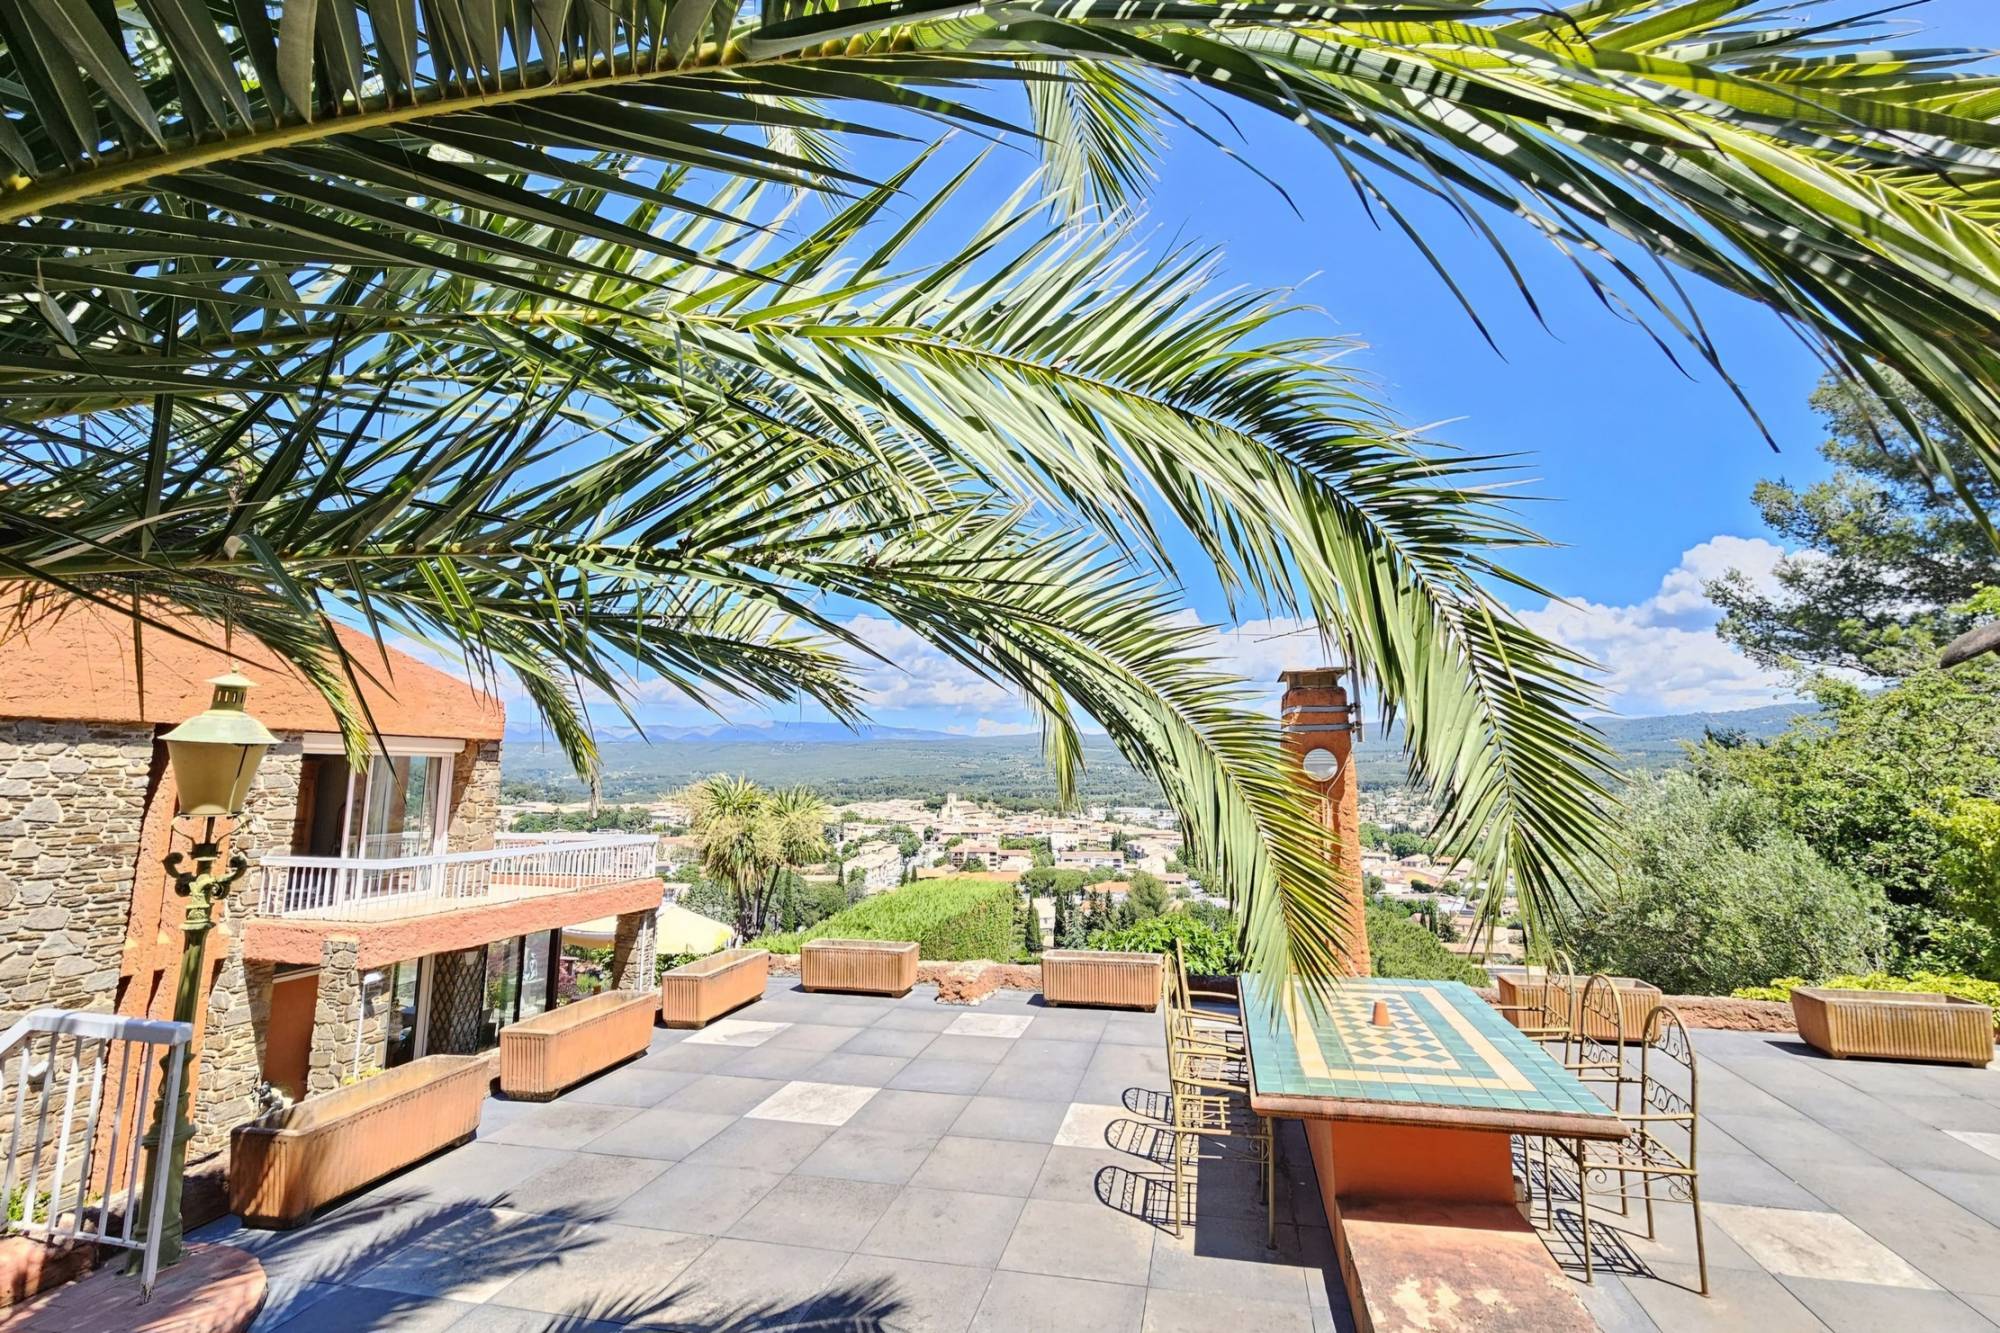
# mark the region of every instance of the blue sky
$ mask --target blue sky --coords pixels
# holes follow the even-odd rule
[[[1163,246],[1181,238],[1219,244],[1227,282],[1298,289],[1299,297],[1325,311],[1327,327],[1366,341],[1352,363],[1376,378],[1382,397],[1405,422],[1440,423],[1435,436],[1474,451],[1522,453],[1533,493],[1549,499],[1524,507],[1530,523],[1563,546],[1520,555],[1517,566],[1567,599],[1509,598],[1532,623],[1604,661],[1612,708],[1630,715],[1750,706],[1787,697],[1782,678],[1756,669],[1715,640],[1701,581],[1733,566],[1764,573],[1777,554],[1748,499],[1754,482],[1769,475],[1806,483],[1822,476],[1818,427],[1805,401],[1820,372],[1811,351],[1764,310],[1689,280],[1698,304],[1729,365],[1780,443],[1775,453],[1717,376],[1702,366],[1684,374],[1642,332],[1610,315],[1552,248],[1516,224],[1497,224],[1541,302],[1549,329],[1537,325],[1505,271],[1463,226],[1434,211],[1425,232],[1488,321],[1501,350],[1489,347],[1412,244],[1371,224],[1327,155],[1302,130],[1251,114],[1237,122],[1253,136],[1242,151],[1290,190],[1298,212],[1236,162],[1185,134],[1161,160],[1144,231]],[[864,626],[900,667],[871,673],[878,721],[969,731],[1021,729],[1027,718],[1002,692],[970,679],[885,622]],[[1919,11],[1929,30],[1917,44],[2000,44],[2000,24],[1988,0],[1938,0]],[[1253,624],[1227,643],[1245,675],[1263,679],[1316,653],[1307,637],[1279,637],[1287,625]],[[1207,620],[1225,613],[1211,585],[1190,577],[1190,600]],[[992,202],[1011,189],[1019,175],[998,162],[984,189]],[[662,721],[698,721],[684,709],[647,710]]]

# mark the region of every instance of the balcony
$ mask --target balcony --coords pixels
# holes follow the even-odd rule
[[[474,851],[383,857],[328,857],[274,855],[261,858],[261,911],[247,923],[246,955],[261,962],[317,962],[323,940],[331,936],[360,939],[364,963],[396,959],[569,925],[658,905],[663,889],[655,873],[656,839],[650,835],[501,835],[501,846]]]

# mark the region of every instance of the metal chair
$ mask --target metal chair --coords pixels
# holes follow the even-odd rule
[[[1536,964],[1528,963],[1521,984],[1521,991],[1530,998],[1523,1004],[1494,1006],[1531,1039],[1544,1044],[1566,1041],[1570,1035],[1573,987],[1575,975],[1574,964],[1563,951],[1551,950],[1548,962],[1541,966],[1538,977]]]
[[[1268,1119],[1250,1111],[1247,1065],[1243,1057],[1241,1020],[1194,1007],[1177,941],[1175,967],[1164,970],[1161,1006],[1168,1058],[1169,1125],[1174,1171],[1174,1203],[1170,1226],[1176,1237],[1189,1217],[1189,1176],[1202,1159],[1202,1142],[1215,1141],[1224,1152],[1241,1145],[1259,1165],[1267,1212],[1267,1242],[1275,1245],[1275,1139]]]
[[[1619,1117],[1634,1130],[1630,1137],[1619,1142],[1578,1141],[1568,1149],[1577,1171],[1585,1280],[1593,1278],[1589,1225],[1589,1201],[1593,1181],[1601,1183],[1598,1194],[1614,1193],[1624,1204],[1631,1199],[1631,1180],[1639,1180],[1649,1239],[1656,1236],[1654,1181],[1663,1182],[1667,1200],[1691,1205],[1701,1295],[1708,1296],[1709,1289],[1698,1177],[1698,1072],[1694,1050],[1681,1018],[1671,1006],[1656,1005],[1648,1015],[1641,1048],[1636,1109]],[[1661,1077],[1662,1072],[1673,1076],[1673,1083]],[[1686,1091],[1675,1085],[1684,1078]]]

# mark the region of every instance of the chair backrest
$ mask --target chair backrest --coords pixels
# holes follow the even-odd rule
[[[1698,1068],[1693,1044],[1678,1012],[1668,1004],[1655,1005],[1647,1016],[1640,1056],[1640,1112],[1656,1118],[1648,1126],[1662,1123],[1658,1117],[1683,1126],[1688,1137],[1687,1164],[1695,1166],[1699,1120]]]
[[[1614,981],[1605,974],[1593,974],[1584,983],[1571,1024],[1571,1031],[1565,1050],[1570,1053],[1569,1063],[1583,1067],[1585,1080],[1594,1082],[1616,1080],[1613,1093],[1613,1110],[1622,1109],[1622,1088],[1624,1077],[1624,1035],[1622,1006]]]

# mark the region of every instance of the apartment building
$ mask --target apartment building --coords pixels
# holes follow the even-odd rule
[[[225,654],[223,627],[156,611],[174,630],[134,627],[123,614],[78,603],[13,624],[0,641],[0,842],[8,873],[0,882],[0,1023],[40,1005],[168,1017],[182,945],[182,910],[164,865],[170,853],[190,850],[201,822],[181,818],[161,735],[208,705],[210,678],[234,668],[256,682],[247,706],[280,740],[264,759],[242,816],[224,838],[253,864],[217,916],[197,1032],[200,1072],[193,1102],[197,1150],[220,1147],[230,1127],[254,1113],[262,1082],[298,1097],[426,1054],[478,1052],[496,1045],[499,1028],[554,1004],[562,928],[605,916],[617,920],[615,966],[621,984],[651,984],[654,914],[661,900],[653,835],[499,835],[497,828],[502,705],[465,682],[358,634],[343,634],[376,735],[366,762],[349,762],[330,709],[306,680],[239,635]]]

